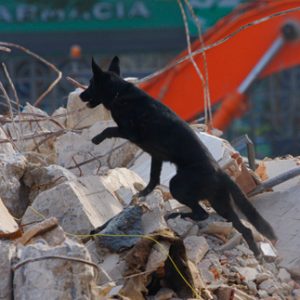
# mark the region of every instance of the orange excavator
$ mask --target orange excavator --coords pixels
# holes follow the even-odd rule
[[[241,116],[247,108],[246,92],[255,80],[300,64],[300,0],[259,0],[240,6],[229,15],[222,19],[212,28],[203,35],[203,45],[200,41],[195,41],[191,46],[194,60],[201,72],[205,75],[205,65],[201,51],[202,45],[206,47],[206,57],[211,105],[220,104],[213,115],[213,126],[222,130],[226,129],[234,119]],[[140,87],[157,99],[163,102],[183,118],[188,121],[192,121],[204,112],[204,87],[186,50],[177,57],[162,71],[140,83]]]

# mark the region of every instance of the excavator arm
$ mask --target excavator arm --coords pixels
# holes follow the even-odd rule
[[[300,13],[300,5],[299,0],[261,0],[248,4],[241,5],[229,15],[221,20],[203,36],[204,44],[206,48],[206,57],[209,79],[209,85],[211,104],[221,104],[213,117],[215,127],[223,130],[237,117],[241,116],[247,108],[245,93],[256,78],[260,78],[300,64],[300,40],[299,35]],[[188,51],[184,51],[170,63],[164,71],[140,84],[141,88],[168,106],[187,121],[191,121],[204,112],[204,87],[191,62],[188,58],[179,63],[175,63],[188,55]],[[198,53],[193,57],[202,73],[205,74],[203,56],[200,51],[201,47],[200,41],[195,41],[192,45],[192,51]]]

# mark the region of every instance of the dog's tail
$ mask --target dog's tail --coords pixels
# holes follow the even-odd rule
[[[224,181],[235,204],[238,208],[247,218],[252,225],[261,233],[265,236],[272,241],[276,241],[277,238],[271,226],[259,213],[246,196],[239,187],[226,173],[222,172],[221,176]]]

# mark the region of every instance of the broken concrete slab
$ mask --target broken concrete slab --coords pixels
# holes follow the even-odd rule
[[[3,300],[10,300],[14,299],[13,294],[13,273],[11,267],[12,261],[16,256],[16,248],[14,244],[9,241],[1,240],[0,241],[0,272],[1,276],[0,285],[0,299]]]
[[[188,236],[183,240],[186,251],[187,257],[189,260],[196,264],[198,264],[203,258],[208,251],[209,250],[209,246],[204,236]]]
[[[300,186],[296,185],[284,191],[263,193],[252,198],[255,206],[272,226],[278,238],[276,245],[276,247],[278,254],[282,259],[280,266],[290,271],[297,269],[297,261],[300,261],[299,251],[300,245],[300,232],[298,222],[300,211],[300,204],[299,200]],[[298,266],[299,269],[300,264]]]
[[[41,241],[27,246],[18,246],[18,262],[13,266],[14,270],[14,299],[29,299],[33,300],[38,299],[94,299],[93,292],[93,284],[96,272],[95,266],[92,266],[91,260],[87,249],[82,245],[70,239],[66,239],[64,243],[59,246],[54,247],[50,247]]]
[[[57,122],[51,119],[47,113],[42,110],[27,103],[24,108],[22,112],[14,118],[15,123],[6,123],[4,126],[5,131],[14,139],[18,150],[21,152],[26,152],[35,151],[41,153],[46,157],[49,162],[55,162],[55,154],[53,150],[53,144],[57,136],[57,133],[62,130],[62,126]]]
[[[116,168],[112,169],[108,169],[105,175],[100,175],[101,180],[106,189],[116,196],[119,200],[124,206],[129,205],[132,199],[133,195],[134,195],[139,191],[136,189],[136,185],[140,185],[145,186],[145,182],[134,172],[128,169],[124,168]]]
[[[0,153],[2,153],[6,154],[11,155],[16,153],[15,149],[12,143],[10,142],[8,137],[6,133],[3,129],[4,128],[0,127],[0,139],[4,141],[4,140],[7,141],[0,144]]]
[[[73,181],[77,179],[77,178],[73,173],[66,169],[58,165],[38,166],[33,164],[28,167],[23,177],[23,181],[30,190],[29,196],[29,200],[32,202],[35,197],[41,192],[51,188],[63,182],[68,181]]]
[[[163,195],[161,191],[157,189],[154,190],[154,191],[147,196],[143,202],[147,205],[147,208],[145,212],[142,217],[142,227],[143,231],[145,234],[149,234],[154,232],[158,232],[168,228],[168,226],[166,222],[164,217],[165,213],[165,211]]]
[[[28,204],[26,193],[22,193],[23,189],[22,185],[20,181],[21,177],[23,176],[27,166],[27,161],[25,157],[20,154],[16,153],[11,155],[0,154],[0,175],[1,179],[0,186],[0,197],[5,205],[13,216],[17,217],[21,217],[25,210]]]
[[[128,206],[121,212],[99,228],[97,228],[91,232],[94,236],[97,245],[101,248],[106,248],[113,252],[119,252],[124,250],[130,248],[138,242],[143,234],[142,228],[142,220],[143,208],[139,206]]]
[[[112,121],[100,122],[98,121],[91,127],[78,133],[72,132],[68,132],[57,138],[54,146],[57,158],[57,163],[62,166],[69,169],[77,175],[80,176],[100,173],[99,172],[100,168],[107,165],[109,168],[124,167],[133,159],[137,150],[136,146],[122,139],[107,139],[99,145],[94,145],[91,141],[92,137],[98,134],[106,128],[114,124]]]
[[[42,192],[35,198],[32,204],[26,211],[22,219],[22,224],[25,224],[41,220],[42,216],[46,218],[52,217],[56,217],[66,232],[74,234],[88,234],[91,230],[100,226],[112,217],[121,212],[123,208],[120,202],[109,192],[104,187],[99,176],[89,176],[81,178],[77,181],[70,181],[64,182],[52,188]]]
[[[15,220],[9,212],[6,207],[3,203],[0,197],[0,238],[10,238],[19,236],[21,233],[21,232],[18,225]]]

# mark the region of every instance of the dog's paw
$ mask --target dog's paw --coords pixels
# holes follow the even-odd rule
[[[100,142],[99,139],[98,140],[97,136],[93,138],[91,139],[93,140],[91,140],[93,144],[97,145],[100,144],[101,140]]]

